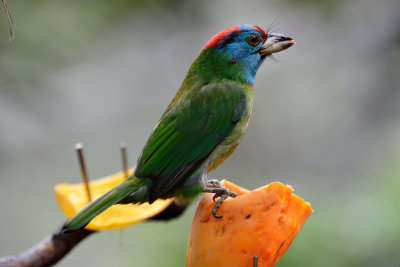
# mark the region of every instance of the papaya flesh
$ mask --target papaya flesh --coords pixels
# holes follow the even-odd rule
[[[266,186],[250,191],[227,181],[221,182],[230,190],[238,193],[238,197],[226,199],[219,208],[217,212],[222,218],[216,218],[210,213],[215,203],[212,199],[214,194],[206,193],[200,203],[194,217],[189,239],[186,260],[186,267],[237,266],[254,266],[254,256],[257,256],[257,266],[272,266],[280,259],[292,242],[308,217],[313,211],[310,204],[294,194],[292,187],[278,182],[274,182]]]

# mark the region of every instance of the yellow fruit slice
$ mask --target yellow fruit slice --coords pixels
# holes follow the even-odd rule
[[[173,200],[172,198],[165,200],[158,200],[151,204],[146,203],[138,204],[114,205],[93,219],[85,228],[86,229],[98,231],[103,230],[120,229],[142,221],[154,216],[162,211],[170,205]],[[84,184],[80,183],[81,184],[58,184],[54,188],[58,204],[63,213],[69,218],[76,214],[80,210],[88,204],[87,197]],[[93,200],[107,192],[125,179],[123,171],[106,177],[91,181],[89,184],[90,190]],[[132,173],[134,169],[131,169],[127,172]]]
[[[230,190],[238,193],[238,197],[225,199],[217,213],[223,217],[217,220],[210,212],[215,204],[213,200],[213,194],[206,193],[198,207],[193,220],[187,251],[186,266],[191,267],[234,266],[252,267],[254,256],[258,258],[258,266],[268,267],[272,266],[277,262],[287,249],[308,217],[313,211],[310,204],[292,193],[292,187],[276,182],[252,191],[247,190],[227,181],[221,182]]]

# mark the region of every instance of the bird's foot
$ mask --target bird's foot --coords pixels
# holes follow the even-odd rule
[[[205,191],[205,192],[214,193],[213,200],[213,201],[217,203],[215,204],[212,210],[212,215],[216,218],[222,218],[222,216],[217,215],[217,211],[220,206],[224,200],[225,200],[229,197],[234,197],[232,198],[239,196],[234,192],[228,189],[217,180],[209,180],[207,183],[207,187]],[[216,201],[217,200],[215,199],[219,197],[220,198]]]
[[[207,188],[225,188],[225,186],[220,183],[219,180],[215,179],[210,179],[212,180],[208,180],[206,186],[207,184]]]

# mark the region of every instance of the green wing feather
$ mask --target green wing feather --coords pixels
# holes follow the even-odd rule
[[[135,177],[151,178],[153,182],[149,199],[150,203],[171,190],[205,163],[205,159],[222,140],[228,136],[245,112],[247,107],[246,95],[241,85],[236,82],[226,81],[224,82],[213,83],[191,90],[190,94],[182,95],[177,102],[173,102],[161,118],[159,123],[147,142],[139,159],[135,173]]]

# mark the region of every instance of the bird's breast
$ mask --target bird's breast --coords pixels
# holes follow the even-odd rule
[[[253,104],[253,97],[252,93],[247,96],[247,110],[228,136],[214,149],[207,159],[207,162],[211,162],[209,166],[208,171],[209,172],[215,169],[227,159],[235,150],[245,135],[252,110]]]

